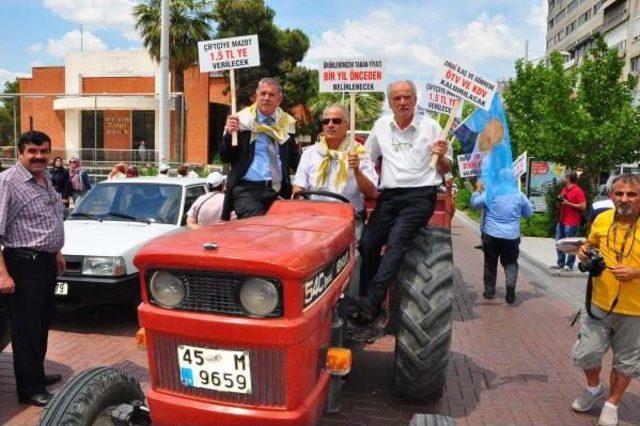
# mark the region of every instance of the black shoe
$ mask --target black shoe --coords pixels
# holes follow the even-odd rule
[[[53,394],[46,392],[36,392],[38,393],[22,394],[18,394],[18,399],[19,403],[24,404],[30,404],[35,406],[39,406],[41,407],[46,405],[50,401],[53,396]]]
[[[506,294],[505,299],[506,303],[511,304],[513,304],[515,301],[515,287],[507,287],[506,290]]]
[[[54,384],[58,382],[62,379],[62,375],[60,374],[53,374],[49,375],[45,375],[44,377],[43,384],[46,386]]]
[[[483,297],[486,299],[494,299],[495,297],[495,292],[491,292],[486,290],[483,293]]]

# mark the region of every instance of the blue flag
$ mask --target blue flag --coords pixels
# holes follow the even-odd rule
[[[463,154],[483,153],[485,157],[482,163],[482,180],[486,193],[486,202],[490,209],[495,196],[514,193],[518,191],[513,171],[513,162],[508,125],[500,97],[497,93],[494,97],[489,112],[479,107],[453,131],[454,135],[461,141]]]

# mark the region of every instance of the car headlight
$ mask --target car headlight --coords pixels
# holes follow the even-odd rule
[[[117,276],[126,275],[126,264],[123,257],[97,257],[87,256],[83,258],[82,274],[88,275]]]
[[[280,299],[278,290],[275,284],[267,280],[256,278],[251,278],[243,283],[240,290],[240,300],[243,307],[249,314],[259,316],[266,316],[273,312],[278,307]]]
[[[168,272],[162,271],[157,271],[151,276],[149,287],[151,295],[154,301],[161,306],[167,308],[173,308],[179,305],[184,300],[186,293],[185,285],[179,277]]]

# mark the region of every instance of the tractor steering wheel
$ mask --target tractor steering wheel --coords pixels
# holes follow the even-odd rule
[[[325,196],[328,197],[333,198],[344,203],[350,203],[350,201],[344,196],[340,194],[328,191],[320,190],[304,190],[295,194],[295,197],[301,197],[306,200],[309,200],[311,195]]]

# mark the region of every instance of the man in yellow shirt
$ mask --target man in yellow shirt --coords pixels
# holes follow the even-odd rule
[[[589,411],[597,401],[605,396],[605,390],[600,381],[601,361],[610,346],[613,356],[609,396],[600,414],[599,425],[618,425],[617,405],[633,377],[640,377],[640,231],[637,226],[640,213],[640,175],[624,174],[613,180],[611,195],[615,208],[600,214],[593,223],[587,244],[583,245],[578,255],[583,265],[590,259],[594,259],[593,253],[589,253],[589,249],[597,249],[602,256],[606,267],[599,275],[592,273],[593,289],[590,312],[582,312],[580,319],[580,333],[573,350],[574,364],[584,370],[587,380],[587,387],[572,405],[573,410],[580,412]]]

